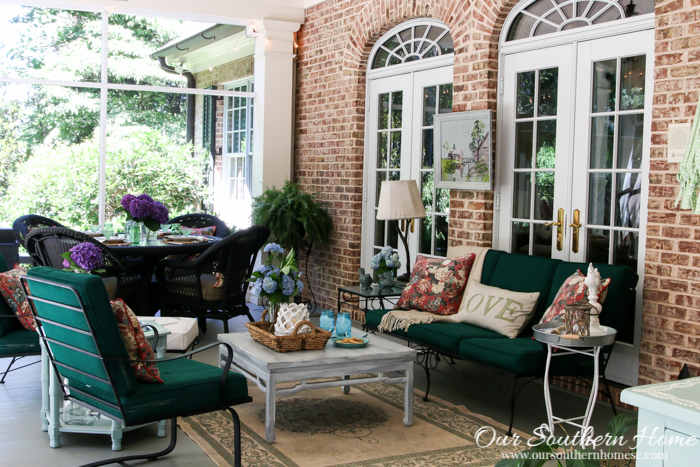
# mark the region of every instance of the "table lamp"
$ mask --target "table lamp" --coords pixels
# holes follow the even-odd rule
[[[415,180],[400,180],[396,181],[383,181],[381,187],[376,220],[396,221],[398,234],[404,245],[406,252],[406,273],[397,277],[397,280],[404,282],[408,281],[410,277],[411,265],[409,249],[407,241],[409,226],[412,233],[414,231],[414,220],[417,218],[425,218],[427,215]]]

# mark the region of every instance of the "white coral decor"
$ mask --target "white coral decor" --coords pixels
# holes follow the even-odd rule
[[[291,335],[297,323],[305,320],[309,320],[309,312],[306,304],[285,303],[281,303],[275,325],[275,335],[282,336]],[[297,334],[306,334],[310,332],[309,326],[303,324],[297,332]]]

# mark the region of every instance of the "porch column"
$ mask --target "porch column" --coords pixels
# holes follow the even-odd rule
[[[260,20],[255,23],[258,35],[255,40],[254,71],[254,90],[257,95],[254,105],[254,127],[251,195],[256,196],[261,194],[265,188],[275,186],[281,189],[286,179],[292,180],[293,148],[294,83],[294,34],[300,27],[299,23],[271,20]]]

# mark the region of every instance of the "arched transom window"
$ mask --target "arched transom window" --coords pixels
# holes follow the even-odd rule
[[[654,12],[654,3],[650,0],[639,0],[637,4],[632,0],[535,0],[528,4],[519,5],[520,11],[514,18],[508,30],[507,41],[509,41],[542,35],[619,20],[642,14]]]
[[[418,24],[406,28],[383,39],[382,43],[377,47],[372,64],[371,69],[376,69],[438,56],[454,53],[453,41],[448,29],[437,25]]]

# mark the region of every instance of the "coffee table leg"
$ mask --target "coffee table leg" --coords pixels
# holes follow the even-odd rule
[[[411,426],[413,422],[413,381],[414,377],[413,368],[413,362],[409,362],[406,368],[405,373],[406,380],[405,387],[405,398],[404,402],[405,408],[405,414],[403,422],[406,427]]]
[[[350,386],[342,386],[343,393],[345,394],[349,394],[350,390]],[[349,380],[350,378],[350,376],[349,375],[345,375],[344,378],[344,380]]]
[[[275,426],[276,404],[276,378],[272,377],[268,377],[266,381],[266,413],[265,434],[265,438],[268,443],[275,443]]]

